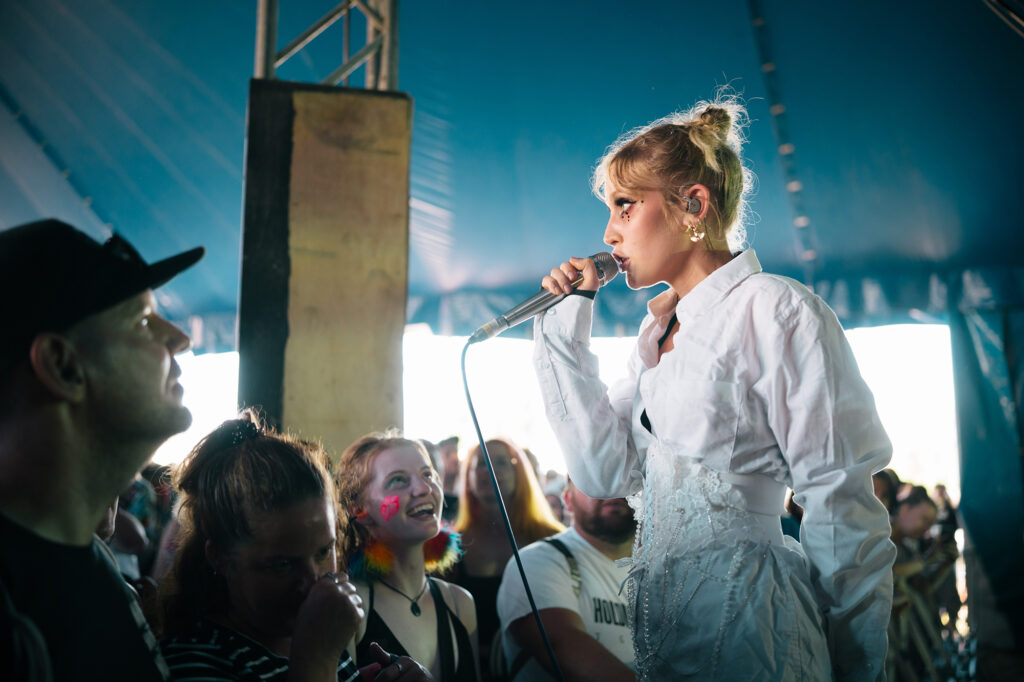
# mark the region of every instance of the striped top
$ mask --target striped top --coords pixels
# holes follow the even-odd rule
[[[171,679],[177,681],[204,682],[230,680],[240,682],[274,682],[287,680],[289,667],[288,658],[274,654],[255,641],[233,630],[218,625],[204,619],[189,630],[161,642],[162,651],[171,673]],[[354,682],[359,679],[359,671],[346,651],[338,662],[337,682]]]

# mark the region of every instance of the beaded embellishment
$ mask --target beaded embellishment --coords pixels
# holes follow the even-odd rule
[[[628,498],[639,522],[627,586],[637,674],[642,681],[654,679],[667,663],[677,670],[684,665],[689,673],[714,678],[726,632],[751,598],[753,586],[741,595],[739,573],[754,551],[763,564],[769,547],[751,540],[752,513],[746,510],[743,496],[716,472],[656,441],[647,450],[644,489]],[[676,649],[683,626],[700,628],[717,627],[711,647],[699,649],[698,654],[681,661],[668,649]],[[708,598],[709,589],[722,608],[719,623],[687,624],[688,610],[696,597]]]

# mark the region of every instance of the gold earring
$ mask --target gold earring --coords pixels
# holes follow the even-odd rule
[[[706,231],[701,227],[701,223],[700,221],[687,227],[687,231],[690,241],[695,243],[701,241],[706,235]]]

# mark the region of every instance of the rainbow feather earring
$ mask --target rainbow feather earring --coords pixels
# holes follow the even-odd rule
[[[394,553],[386,546],[372,539],[368,544],[352,553],[348,558],[348,574],[353,578],[366,581],[375,579],[386,578],[391,572],[395,558]],[[442,528],[440,532],[424,544],[424,555],[426,571],[430,573],[444,573],[458,562],[464,551],[461,545],[461,535],[447,528]]]

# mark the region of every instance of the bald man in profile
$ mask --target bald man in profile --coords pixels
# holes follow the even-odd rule
[[[107,508],[164,440],[188,427],[192,417],[183,403],[176,356],[190,345],[189,337],[158,314],[152,290],[200,260],[204,249],[198,248],[148,265],[124,239],[116,235],[104,244],[58,220],[45,220],[0,231],[0,284],[7,307],[0,342],[0,679],[164,680],[169,676],[154,637],[104,545],[93,535]]]

